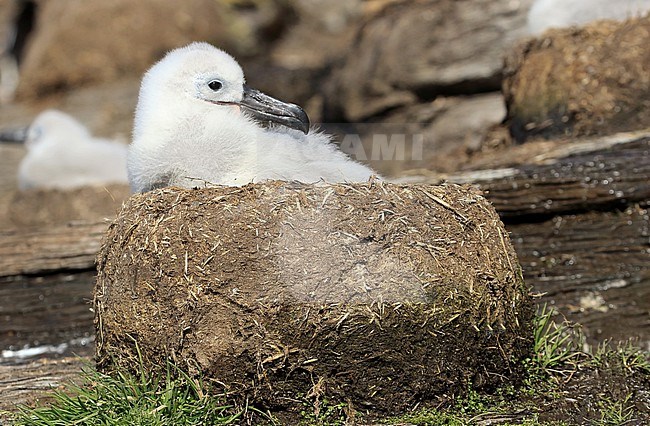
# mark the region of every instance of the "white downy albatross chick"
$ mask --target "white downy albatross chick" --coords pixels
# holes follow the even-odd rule
[[[528,30],[530,34],[537,35],[551,28],[562,28],[576,25],[580,26],[596,20],[608,19],[615,20],[622,20],[647,14],[650,9],[650,0],[536,0],[528,13]]]
[[[85,186],[128,182],[126,166],[127,146],[121,143],[104,139],[94,138],[84,126],[69,115],[57,110],[46,110],[37,116],[29,128],[22,132],[16,131],[0,136],[0,140],[11,142],[24,142],[28,152],[21,162],[18,173],[18,183],[21,190],[32,188],[55,189],[70,189]]]
[[[323,134],[309,131],[309,119],[300,107],[277,100],[244,85],[244,76],[241,67],[231,56],[209,44],[196,42],[184,47],[171,51],[144,75],[141,85],[132,142],[129,149],[128,168],[132,191],[143,192],[166,186],[178,186],[189,188],[211,184],[238,186],[266,180],[291,180],[312,183],[322,180],[329,182],[366,181],[375,174],[371,169],[353,161],[331,143],[330,138]]]

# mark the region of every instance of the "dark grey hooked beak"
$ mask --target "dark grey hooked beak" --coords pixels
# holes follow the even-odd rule
[[[0,142],[7,143],[24,143],[27,139],[28,132],[28,128],[27,127],[23,128],[6,130],[0,130]]]
[[[306,134],[309,132],[310,123],[309,118],[304,110],[298,105],[283,102],[276,99],[248,86],[244,86],[244,94],[240,105],[245,112],[256,120],[265,125],[269,125],[273,123],[280,124],[293,129],[301,131]]]

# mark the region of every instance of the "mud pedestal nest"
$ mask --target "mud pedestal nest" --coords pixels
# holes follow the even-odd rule
[[[620,22],[599,20],[581,28],[570,28],[550,30],[536,38],[527,39],[511,50],[505,58],[503,88],[508,113],[506,121],[515,140],[522,142],[532,137],[557,138],[572,138],[596,135],[609,135],[619,132],[646,129],[650,124],[650,109],[638,107],[646,104],[649,82],[650,51],[647,41],[650,30],[650,16]]]
[[[460,185],[411,186],[380,183],[324,185],[318,186],[275,182],[264,184],[195,190],[165,189],[131,197],[109,230],[98,258],[98,276],[95,294],[98,369],[110,372],[117,365],[135,370],[139,367],[139,349],[145,368],[164,368],[166,358],[191,374],[199,374],[224,388],[233,399],[253,401],[275,410],[301,408],[301,398],[342,402],[362,412],[397,413],[418,404],[447,398],[472,388],[491,388],[505,381],[517,381],[522,373],[519,361],[529,354],[532,310],[514,249],[496,212],[483,197]]]

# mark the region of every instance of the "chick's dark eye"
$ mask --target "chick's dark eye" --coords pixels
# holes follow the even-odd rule
[[[223,85],[220,81],[216,80],[213,80],[208,83],[209,88],[214,91],[217,91],[221,89]]]

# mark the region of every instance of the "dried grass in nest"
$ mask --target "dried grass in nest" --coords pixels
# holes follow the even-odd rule
[[[168,356],[192,374],[201,373],[220,385],[236,399],[251,398],[271,408],[296,409],[296,396],[304,395],[344,402],[371,412],[392,413],[465,390],[470,382],[479,389],[520,378],[518,363],[529,352],[531,306],[514,251],[497,213],[482,196],[458,185],[413,186],[382,183],[319,185],[273,182],[264,184],[196,190],[165,189],[132,197],[108,232],[98,259],[98,276],[95,298],[98,367],[108,371],[116,364],[137,369],[136,341],[147,366],[155,369]]]

